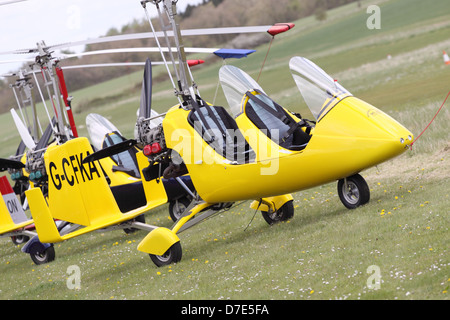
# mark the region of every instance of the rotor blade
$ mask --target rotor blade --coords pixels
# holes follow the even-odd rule
[[[267,32],[274,26],[270,25],[264,25],[262,26],[230,27],[218,28],[213,28],[191,29],[181,30],[181,36],[209,35],[226,34],[254,33]],[[153,32],[145,32],[143,33],[125,34],[123,35],[109,36],[66,43],[52,45],[45,48],[59,49],[63,49],[71,47],[100,43],[139,39],[154,38]],[[37,52],[37,48],[28,48],[26,49],[13,50],[2,52],[0,52],[0,55],[11,54],[23,54]],[[164,36],[164,32],[160,31],[155,33],[158,38]],[[173,31],[166,31],[168,36],[173,36]]]
[[[74,69],[85,68],[106,67],[110,67],[127,66],[141,66],[145,65],[145,62],[127,62],[123,63],[114,63],[94,64],[77,65],[67,66],[62,66],[60,67],[64,70]],[[164,64],[161,62],[159,62],[155,64]]]
[[[16,63],[21,62],[35,62],[35,59],[16,59],[14,60],[0,60],[0,64]]]
[[[25,165],[21,162],[16,160],[0,158],[0,172],[7,171],[5,170],[12,169],[20,169],[25,167]]]
[[[137,141],[133,139],[129,139],[129,140],[124,141],[106,148],[104,148],[89,155],[83,159],[83,163],[88,163],[93,161],[102,159],[119,153],[128,150],[137,144]]]
[[[22,139],[26,146],[30,149],[34,149],[36,145],[34,141],[29,132],[14,109],[10,109],[11,113],[16,126]]]
[[[8,0],[4,1],[0,1],[0,6],[5,5],[11,4],[19,2],[28,1],[26,0]]]
[[[106,67],[110,67],[131,66],[144,66],[146,62],[125,62],[119,63],[121,62],[117,63],[113,63],[93,64],[77,65],[65,66],[61,66],[61,69],[66,70],[72,69],[87,68]],[[205,62],[204,60],[187,60],[187,62],[190,67],[201,64]],[[162,65],[165,63],[161,61],[154,62],[156,61],[151,61],[152,65]]]
[[[125,53],[156,52],[160,52],[159,48],[149,47],[143,47],[141,48],[126,48],[110,49],[90,51],[83,52],[71,54],[68,54],[57,56],[61,59],[67,59],[84,56],[93,55],[105,54],[120,53]],[[220,49],[217,48],[200,48],[195,47],[191,48],[185,48],[185,52],[192,53],[212,53]],[[170,48],[164,47],[160,49],[164,52],[168,52]],[[175,48],[170,50],[175,52],[178,50]]]
[[[263,26],[232,27],[218,28],[213,28],[191,29],[181,30],[181,35],[184,36],[207,35],[228,34],[251,33],[267,32],[273,25],[265,25]],[[95,39],[91,39],[49,46],[50,48],[55,49],[65,48],[84,45],[117,41],[130,40],[149,38],[154,38],[153,32],[143,32],[145,33],[140,33],[120,35],[103,37]],[[164,36],[164,32],[160,31],[156,32],[156,36],[160,37]],[[168,36],[173,36],[173,31],[168,30],[170,31],[166,31]],[[22,49],[20,53],[24,53],[31,49]]]
[[[149,118],[151,111],[152,87],[152,68],[151,59],[147,58],[144,69],[144,73],[140,100],[140,104],[139,117]]]

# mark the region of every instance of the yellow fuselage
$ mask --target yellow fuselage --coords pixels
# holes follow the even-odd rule
[[[209,203],[245,200],[291,193],[347,177],[392,158],[404,152],[413,140],[413,134],[388,115],[367,103],[355,97],[347,97],[340,102],[323,117],[314,128],[311,139],[306,148],[300,151],[293,151],[281,147],[270,139],[251,122],[244,112],[236,118],[236,122],[248,142],[257,155],[255,161],[244,164],[234,164],[217,153],[202,138],[188,122],[187,117],[189,112],[176,106],[169,110],[163,122],[167,146],[180,154],[187,167],[194,185],[202,199]]]

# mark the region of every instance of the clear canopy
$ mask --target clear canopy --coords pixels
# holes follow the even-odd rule
[[[90,113],[86,118],[86,125],[92,145],[98,150],[102,149],[104,139],[106,134],[114,132],[118,132],[120,134],[119,130],[113,125],[110,121],[98,114]]]
[[[242,105],[241,107],[242,100],[247,91],[252,91],[256,89],[264,93],[264,91],[254,79],[249,76],[249,75],[238,68],[230,65],[226,65],[221,67],[219,71],[219,79],[226,98],[230,108],[230,110],[234,117],[237,117],[242,111]]]
[[[350,93],[313,62],[303,57],[293,57],[290,61],[289,66],[293,77],[298,88],[315,119],[318,121],[341,100],[346,97],[352,95]]]

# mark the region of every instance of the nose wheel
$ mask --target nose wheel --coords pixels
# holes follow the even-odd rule
[[[337,188],[339,197],[344,206],[350,209],[354,209],[367,203],[370,199],[370,191],[367,183],[363,177],[359,174],[355,174],[355,175],[339,180]]]
[[[158,255],[149,254],[149,255],[151,259],[155,264],[155,265],[159,267],[168,265],[174,263],[178,262],[181,260],[182,256],[182,250],[180,242],[178,242],[174,244],[165,252],[165,254],[160,256]]]

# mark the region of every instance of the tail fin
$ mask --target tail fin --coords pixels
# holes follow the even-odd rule
[[[53,147],[48,149],[45,155],[45,160],[47,172],[49,176],[49,208],[53,217],[54,218],[85,226],[89,226],[105,219],[110,219],[121,214],[101,167],[97,160],[83,165],[83,159],[93,151],[87,138],[82,137],[74,139],[68,141],[62,145]]]
[[[53,243],[63,241],[58,231],[51,214],[49,209],[43,196],[42,191],[38,188],[33,188],[25,192],[29,203],[30,209],[33,215],[33,218],[38,235],[39,239],[42,243]]]

